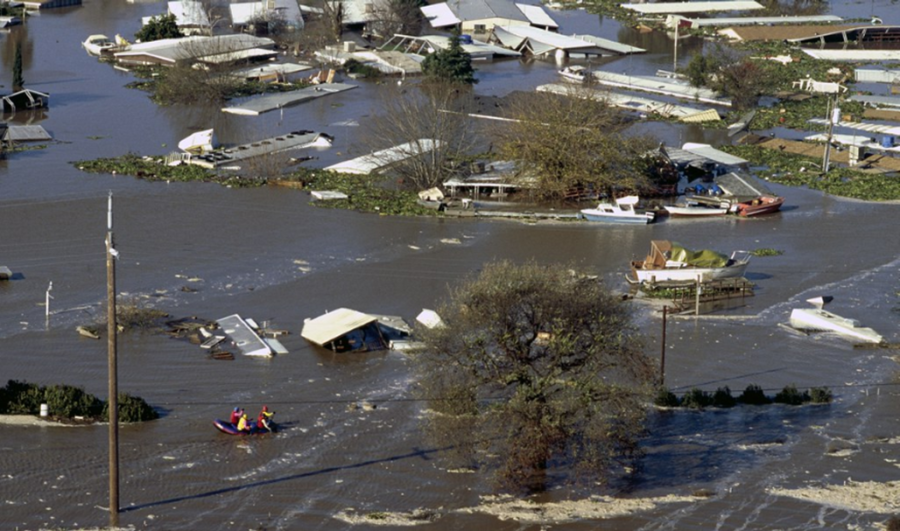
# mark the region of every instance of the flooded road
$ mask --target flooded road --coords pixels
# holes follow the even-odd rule
[[[805,500],[774,490],[896,480],[900,404],[893,350],[858,350],[836,337],[795,335],[778,326],[808,298],[830,293],[834,313],[855,318],[898,343],[900,238],[894,226],[898,206],[841,200],[808,190],[773,186],[787,201],[782,213],[767,218],[663,222],[643,227],[600,227],[578,224],[381,217],[312,207],[305,193],[273,188],[234,190],[211,184],[147,183],[131,177],[80,173],[69,162],[128,153],[165,154],[190,132],[214,126],[223,143],[236,143],[299,129],[316,129],[336,136],[335,146],[311,163],[323,166],[363,152],[366,120],[397,86],[363,83],[360,89],[255,118],[226,115],[214,109],[157,108],[143,93],[122,88],[132,77],[86,55],[78,44],[90,33],[133,35],[142,16],[160,12],[164,5],[87,1],[84,6],[45,13],[0,39],[5,66],[11,64],[13,42],[24,42],[26,87],[51,93],[51,106],[40,123],[58,140],[45,149],[17,153],[0,162],[0,262],[20,275],[0,287],[0,380],[74,384],[100,396],[106,396],[106,343],[78,337],[73,328],[104,313],[106,201],[114,193],[118,289],[123,299],[141,301],[180,317],[215,319],[236,313],[292,331],[282,342],[291,353],[269,359],[210,360],[196,345],[153,334],[124,334],[119,341],[119,388],[161,409],[161,420],[121,429],[121,524],[141,529],[343,529],[420,521],[435,529],[736,529],[872,529],[893,511]],[[836,399],[830,406],[742,408],[726,411],[653,413],[643,467],[617,501],[589,501],[586,493],[555,489],[542,498],[566,508],[540,525],[481,498],[493,493],[487,480],[445,468],[441,446],[425,439],[418,426],[423,405],[412,400],[409,359],[397,352],[339,355],[311,347],[299,334],[304,319],[341,306],[413,319],[422,308],[434,308],[452,284],[494,258],[580,263],[622,291],[627,262],[648,252],[650,239],[672,239],[694,248],[783,250],[781,256],[753,258],[747,276],[759,286],[748,306],[723,318],[669,319],[665,383],[677,392],[728,386],[736,393],[755,383],[773,394],[786,385],[831,387]],[[107,521],[107,427],[76,428],[5,427],[0,433],[0,501],[4,529],[102,527]],[[664,40],[635,33],[611,21],[575,12],[555,13],[565,33],[588,32],[650,48],[651,53],[610,62],[610,70],[652,72],[672,62]],[[477,93],[495,95],[557,80],[555,64],[500,61],[479,65]],[[285,428],[275,436],[243,439],[219,434],[210,422],[239,404],[254,413],[266,403]],[[669,144],[714,138],[719,133],[646,124]],[[647,354],[659,357],[660,316],[637,306],[638,321],[648,335]],[[889,23],[891,2],[878,2],[871,7]],[[833,5],[834,13],[851,17],[860,4]],[[49,322],[42,305],[50,281],[53,285]],[[588,516],[600,507],[608,510],[602,523]],[[378,406],[371,411],[352,407],[364,399]]]

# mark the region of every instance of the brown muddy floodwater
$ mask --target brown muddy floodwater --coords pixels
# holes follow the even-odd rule
[[[422,528],[482,530],[517,529],[873,529],[895,511],[898,435],[897,364],[888,350],[857,350],[837,337],[795,335],[778,326],[809,297],[830,293],[833,312],[858,319],[897,343],[900,232],[895,228],[898,206],[845,201],[802,189],[775,187],[788,200],[782,212],[767,218],[671,221],[640,227],[600,227],[587,224],[393,218],[314,208],[304,192],[271,188],[236,190],[208,184],[147,183],[130,177],[82,174],[69,161],[125,154],[164,154],[191,131],[215,126],[221,142],[235,143],[298,129],[317,129],[336,136],[335,145],[310,164],[325,165],[357,154],[367,119],[393,85],[361,84],[360,89],[257,118],[230,116],[211,108],[158,108],[143,93],[122,88],[132,77],[86,55],[78,44],[90,33],[133,35],[141,16],[162,12],[163,5],[86,0],[83,6],[44,13],[0,38],[5,73],[12,62],[14,42],[24,43],[26,86],[51,93],[51,108],[36,119],[57,140],[45,149],[16,153],[0,164],[0,262],[18,275],[0,286],[0,382],[69,383],[106,396],[106,343],[79,337],[73,328],[104,313],[106,196],[113,191],[120,296],[150,304],[177,317],[219,318],[236,313],[292,331],[282,341],[290,353],[266,359],[211,360],[195,345],[157,335],[125,334],[119,342],[119,388],[160,408],[161,420],[121,429],[121,524],[139,529],[342,529],[419,524]],[[782,256],[753,258],[748,275],[759,287],[747,306],[725,317],[669,320],[666,383],[676,391],[759,385],[772,394],[786,385],[831,387],[836,397],[831,406],[744,408],[723,411],[652,413],[643,469],[612,499],[557,487],[545,495],[543,510],[495,497],[488,480],[446,468],[440,446],[423,438],[418,426],[423,405],[411,400],[409,360],[398,352],[338,355],[309,346],[299,335],[303,320],[339,306],[413,319],[422,308],[434,308],[452,284],[493,258],[581,263],[622,291],[627,262],[646,253],[651,239],[672,239],[694,248],[783,250]],[[74,428],[7,426],[0,430],[0,529],[73,529],[107,524],[107,427]],[[671,40],[640,35],[584,12],[558,13],[564,32],[588,32],[648,47],[650,54],[609,62],[609,68],[650,73],[671,63]],[[555,64],[506,61],[479,65],[479,93],[497,95],[555,80]],[[219,434],[210,423],[238,404],[255,413],[264,404],[275,410],[284,429],[272,437],[238,438]],[[648,124],[644,127],[674,145],[687,140],[719,141],[720,133]],[[659,356],[660,315],[635,307],[651,356]],[[882,2],[870,6],[887,22],[895,4]],[[832,11],[845,16],[861,9],[857,3],[841,4]],[[42,305],[50,281],[53,285],[49,323]],[[347,407],[364,399],[378,406],[370,410]]]

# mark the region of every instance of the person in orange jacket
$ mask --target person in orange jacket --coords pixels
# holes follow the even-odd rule
[[[272,422],[272,418],[276,412],[272,411],[269,411],[267,406],[264,405],[258,417],[257,422],[257,428],[261,430],[266,429],[264,430],[272,431],[273,427]]]

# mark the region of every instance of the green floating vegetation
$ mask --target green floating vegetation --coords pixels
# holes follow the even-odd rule
[[[733,146],[720,146],[723,151],[746,159],[764,168],[756,170],[756,174],[767,180],[790,186],[803,186],[837,196],[870,201],[890,201],[900,199],[900,180],[893,176],[866,173],[849,168],[835,167],[826,174],[821,174],[821,161],[814,158],[751,145]]]
[[[91,421],[108,420],[108,403],[86,392],[81,388],[68,385],[59,385],[41,386],[31,383],[9,380],[6,386],[0,389],[0,414],[39,415],[41,404],[47,404],[50,415],[54,418],[71,420],[81,418]],[[138,422],[158,419],[158,413],[141,398],[120,393],[118,398],[119,420],[123,422]]]
[[[679,399],[671,390],[664,388],[659,389],[654,404],[660,407],[666,407],[670,408],[679,407],[691,409],[702,409],[707,407],[730,408],[740,404],[749,405],[765,405],[775,403],[790,405],[800,405],[808,403],[817,404],[826,404],[832,401],[832,392],[826,387],[814,387],[807,391],[800,392],[793,383],[785,387],[773,397],[767,396],[760,386],[750,384],[739,397],[734,397],[727,386],[719,388],[712,394],[697,388],[692,388]]]
[[[195,181],[212,182],[233,187],[257,187],[266,184],[266,179],[237,176],[231,175],[227,176],[219,175],[203,167],[191,164],[167,165],[164,157],[142,156],[130,153],[123,156],[112,158],[104,158],[88,161],[76,161],[71,163],[80,170],[90,173],[101,173],[129,175],[150,181],[161,181],[190,182]]]
[[[437,215],[439,211],[424,207],[417,202],[418,196],[415,192],[392,188],[390,179],[382,176],[374,175],[360,175],[340,173],[329,171],[307,169],[303,168],[293,173],[286,180],[302,182],[303,188],[311,190],[323,190],[343,192],[349,198],[345,200],[314,201],[315,205],[324,208],[338,208],[391,215],[412,216]]]
[[[783,255],[784,251],[771,248],[762,248],[751,251],[751,255],[758,257],[776,256]]]

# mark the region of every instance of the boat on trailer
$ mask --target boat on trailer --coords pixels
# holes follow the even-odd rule
[[[628,282],[635,284],[669,282],[704,281],[744,277],[751,255],[748,251],[735,251],[729,256],[710,250],[692,251],[675,242],[664,240],[652,240],[649,254],[645,259],[631,262],[631,273],[625,277]]]
[[[589,221],[598,222],[628,223],[637,224],[648,224],[655,220],[655,212],[640,211],[635,208],[639,201],[638,196],[627,196],[616,199],[614,203],[606,202],[600,202],[597,207],[590,209],[582,209],[580,212],[582,217]]]

